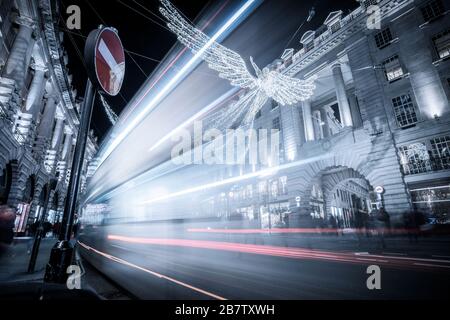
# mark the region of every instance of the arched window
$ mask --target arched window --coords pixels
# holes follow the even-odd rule
[[[0,180],[0,204],[6,204],[8,200],[10,190],[11,186],[12,176],[12,169],[10,164],[7,164],[5,168],[1,171]]]

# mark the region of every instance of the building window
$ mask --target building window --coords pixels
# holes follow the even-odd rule
[[[277,130],[281,130],[280,119],[278,116],[276,119],[275,117],[272,121],[272,128]]]
[[[399,148],[400,152],[400,156],[402,168],[405,175],[417,174],[432,171],[429,154],[425,143],[420,142],[405,146]]]
[[[376,5],[378,4],[379,0],[366,0],[363,2],[365,9],[367,9],[371,6]]]
[[[432,223],[437,224],[446,224],[449,218],[450,204],[450,186],[446,185],[440,186],[429,185],[428,187],[410,190],[411,195],[411,199],[415,209],[419,211],[426,212],[429,214],[429,218]]]
[[[277,108],[278,107],[278,103],[274,100],[272,100],[271,109],[273,110]]]
[[[409,94],[403,95],[392,99],[394,111],[395,116],[399,127],[403,128],[411,126],[415,124],[418,120],[412,100]]]
[[[421,12],[423,16],[424,20],[428,22],[442,15],[445,11],[444,5],[443,4],[441,0],[433,0],[428,3],[428,4],[421,8]]]
[[[262,112],[260,109],[255,115],[255,120],[260,118],[262,116]]]
[[[385,28],[385,29],[379,32],[375,35],[375,39],[377,47],[380,49],[381,49],[389,45],[393,39],[392,34],[390,30],[390,28]]]
[[[284,67],[286,68],[290,66],[290,64],[291,66],[293,62],[293,58],[291,57],[290,57],[284,61]]]
[[[440,59],[442,59],[450,57],[450,29],[449,29],[433,37],[432,39],[435,47]]]
[[[450,136],[445,136],[441,137],[438,137],[431,140],[432,158],[435,168],[439,170],[450,169]]]
[[[308,52],[314,49],[314,41],[309,41],[311,42],[306,43],[304,49],[305,47],[305,52]]]
[[[386,78],[389,82],[391,82],[399,79],[404,76],[404,72],[399,59],[398,55],[396,55],[386,60],[382,63],[384,70]]]
[[[404,173],[407,175],[446,170],[450,169],[450,136],[437,137],[432,139],[427,142],[418,142],[405,146],[399,147],[402,168]]]
[[[335,33],[341,29],[341,24],[339,20],[338,22],[337,22],[333,24],[332,24],[330,28],[332,33]]]

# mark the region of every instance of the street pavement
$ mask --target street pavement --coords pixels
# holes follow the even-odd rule
[[[95,229],[95,234],[85,234],[80,237],[78,249],[82,256],[116,283],[137,297],[145,299],[426,299],[449,298],[450,270],[449,237],[434,237],[420,238],[417,243],[405,237],[386,238],[384,249],[377,237],[359,237],[355,235],[335,236],[331,235],[219,234],[187,232],[184,227],[175,230],[172,226],[121,225]],[[378,265],[381,269],[381,290],[369,290],[367,286],[367,268],[371,265]]]
[[[18,291],[29,298],[43,283],[45,268],[49,260],[51,249],[58,240],[53,238],[46,238],[42,239],[39,252],[36,263],[35,271],[31,274],[27,272],[30,256],[27,249],[31,248],[33,239],[28,237],[16,238],[14,242],[0,258],[0,292],[4,287],[16,297]],[[99,298],[105,299],[124,300],[130,299],[124,291],[101,274],[88,263],[81,263],[77,254],[74,263],[80,264],[83,270],[83,274],[81,278],[81,288],[95,292]],[[61,295],[61,286],[55,286],[55,288]],[[44,288],[48,289],[53,287],[47,284]],[[16,298],[22,299],[25,298],[20,296]]]
[[[8,249],[0,258],[0,283],[11,282],[20,282],[38,280],[43,279],[45,267],[49,260],[51,249],[58,239],[53,238],[46,238],[42,239],[38,256],[36,261],[35,272],[31,274],[27,273],[30,256],[27,250],[32,248],[32,238],[23,238],[16,238],[13,243]]]
[[[316,234],[312,235],[278,234],[247,235],[237,234],[185,234],[183,239],[163,239],[153,232],[153,237],[142,227],[133,229],[132,236],[121,236],[119,230],[108,230],[109,241],[91,241],[83,235],[77,247],[77,262],[82,255],[82,288],[94,291],[103,299],[124,300],[136,298],[151,299],[416,299],[449,298],[450,276],[449,237],[433,237],[419,238],[417,242],[405,237],[392,237],[385,240],[386,247],[382,248],[377,237],[358,237],[352,233],[341,236]],[[18,240],[0,260],[0,283],[9,284],[35,282],[42,282],[46,263],[56,239],[46,238],[42,241],[36,267],[36,273],[27,274],[29,256],[25,239]],[[381,266],[382,290],[367,290],[367,267],[373,264]],[[122,226],[122,234],[126,233]]]

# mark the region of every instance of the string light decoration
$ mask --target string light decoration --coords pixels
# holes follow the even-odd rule
[[[118,117],[116,113],[115,113],[104,98],[103,95],[99,94],[100,98],[106,114],[107,114],[108,118],[112,125],[115,125],[116,121],[117,123]]]
[[[233,121],[239,119],[242,114],[246,113],[242,118],[243,124],[247,125],[253,122],[255,116],[264,104],[271,98],[281,105],[288,106],[308,99],[313,95],[315,88],[314,82],[316,78],[313,77],[307,80],[296,79],[285,75],[275,70],[271,70],[266,67],[261,70],[254,62],[253,57],[249,57],[251,64],[255,71],[256,77],[250,73],[244,60],[239,54],[210,39],[207,35],[188,22],[168,0],[161,0],[162,5],[159,10],[168,21],[167,26],[177,37],[180,42],[195,54],[199,53],[203,60],[208,64],[209,68],[218,72],[220,77],[227,80],[234,86],[246,89],[246,93],[231,107],[231,113],[223,112],[220,118],[222,121],[226,119]]]

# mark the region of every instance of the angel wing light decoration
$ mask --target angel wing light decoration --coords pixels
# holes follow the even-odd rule
[[[168,21],[168,26],[182,44],[187,47],[195,54],[201,52],[202,59],[208,64],[209,68],[218,72],[220,77],[229,81],[232,85],[245,89],[245,94],[225,112],[228,124],[232,123],[241,118],[244,112],[243,124],[247,125],[253,122],[255,116],[270,97],[281,105],[293,105],[311,97],[315,88],[314,79],[304,80],[290,77],[269,68],[260,69],[255,63],[252,57],[250,57],[251,64],[255,71],[256,78],[250,73],[244,60],[240,55],[216,42],[211,42],[209,37],[184,18],[168,0],[161,0],[160,12]]]

